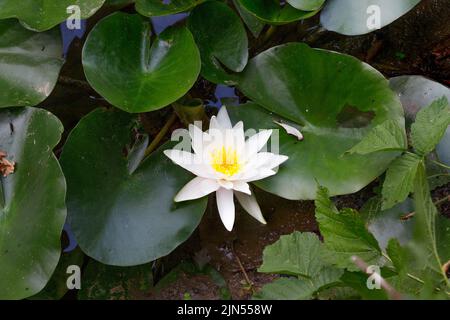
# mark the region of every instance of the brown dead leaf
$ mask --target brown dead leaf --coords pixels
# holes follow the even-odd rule
[[[6,159],[7,153],[3,151],[0,150],[0,174],[4,175],[3,176],[3,177],[7,177],[8,175],[13,173],[15,169],[15,163],[14,161],[10,161]]]

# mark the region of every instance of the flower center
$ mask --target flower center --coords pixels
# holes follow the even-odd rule
[[[232,148],[227,148],[223,147],[220,149],[216,149],[212,152],[211,157],[211,165],[213,169],[228,176],[231,176],[235,174],[239,171],[241,167],[236,150]]]

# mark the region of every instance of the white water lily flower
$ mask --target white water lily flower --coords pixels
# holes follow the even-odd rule
[[[260,152],[271,136],[273,130],[262,130],[245,141],[243,121],[238,122],[233,128],[225,106],[220,109],[217,117],[212,116],[209,131],[203,133],[199,127],[191,125],[189,130],[192,141],[193,153],[175,149],[164,151],[165,155],[178,165],[198,176],[183,187],[175,197],[176,202],[198,199],[216,191],[218,210],[222,221],[227,230],[231,231],[234,225],[235,217],[234,195],[243,207],[249,214],[262,223],[266,223],[255,197],[252,193],[248,183],[254,181],[266,178],[275,174],[277,167],[289,157],[267,152]]]

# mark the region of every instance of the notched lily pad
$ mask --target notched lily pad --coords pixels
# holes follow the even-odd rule
[[[399,152],[382,152],[366,155],[344,155],[345,152],[355,145],[375,126],[387,120],[397,121],[401,127],[404,122],[403,111],[396,95],[391,91],[385,78],[376,70],[353,57],[325,50],[313,49],[304,44],[292,43],[269,49],[251,60],[239,78],[238,87],[244,94],[255,102],[229,109],[234,120],[244,120],[247,128],[264,129],[280,129],[274,121],[290,122],[302,128],[304,140],[300,141],[283,131],[279,132],[279,153],[289,156],[289,160],[281,166],[278,174],[265,180],[256,182],[257,187],[289,199],[314,199],[317,182],[327,187],[332,195],[352,193],[361,189],[382,173]],[[350,115],[343,116],[348,106],[352,106]]]
[[[67,197],[68,219],[79,245],[86,254],[105,264],[120,266],[130,266],[146,263],[166,255],[187,239],[198,225],[206,207],[206,198],[184,203],[174,203],[174,196],[192,177],[186,171],[172,163],[161,151],[170,146],[164,146],[143,160],[143,152],[124,152],[124,147],[129,146],[132,140],[131,133],[137,127],[137,116],[118,111],[97,109],[85,117],[70,134],[63,151],[61,161],[68,183],[68,193]],[[137,145],[137,150],[141,150],[141,146]]]
[[[223,3],[215,1],[210,1],[201,5],[194,9],[189,18],[189,27],[199,47],[202,58],[202,76],[211,82],[233,84],[236,80],[236,76],[224,70],[223,66],[233,72],[242,72],[248,61],[248,42],[246,30],[241,20],[233,11],[230,7]]]
[[[65,198],[66,185],[65,180],[57,160],[52,151],[60,139],[63,128],[59,120],[47,111],[34,108],[12,108],[0,110],[0,150],[7,154],[9,160],[16,163],[14,173],[0,179],[0,299],[22,299],[33,295],[43,289],[56,267],[60,256],[60,239],[66,215]]]
[[[307,11],[299,10],[295,8],[291,5],[287,3],[283,4],[282,1],[272,0],[238,0],[244,9],[255,16],[259,19],[269,24],[276,25],[280,25],[285,24],[299,20],[308,18],[313,16],[319,11]],[[297,2],[293,0],[292,2]]]
[[[88,36],[83,51],[83,66],[87,79],[94,89],[115,106],[128,112],[146,112],[162,108],[182,97],[194,84],[200,72],[201,64],[199,52],[192,35],[186,27],[171,27],[160,34],[158,38],[152,41],[150,21],[138,15],[132,15],[119,12],[106,17],[97,24]]]
[[[62,45],[59,31],[54,29],[47,32],[37,33],[28,30],[12,19],[0,20],[0,108],[4,107],[21,106],[33,106],[38,104],[50,95],[57,81],[59,72],[63,63],[62,54]]]
[[[86,19],[93,15],[104,4],[105,0],[42,0],[38,1],[34,0],[22,0],[18,1],[14,0],[0,0],[0,19],[11,18],[16,18],[20,20],[24,26],[34,31],[43,31],[48,30],[67,19],[72,15],[73,11],[68,11],[68,7],[77,5],[80,10],[80,15],[81,19]]]

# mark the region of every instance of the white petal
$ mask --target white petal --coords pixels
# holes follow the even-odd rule
[[[251,192],[249,184],[243,181],[234,181],[233,184],[233,189],[236,191],[248,194],[249,196],[251,193]]]
[[[294,136],[300,141],[304,139],[303,134],[296,128],[287,124],[275,121],[274,122],[280,126],[285,130],[287,134]]]
[[[208,134],[204,132],[198,127],[194,125],[190,124],[189,127],[189,132],[191,139],[192,143],[192,147],[194,151],[197,155],[203,155],[204,150],[211,141],[211,139]]]
[[[234,139],[233,144],[233,148],[240,154],[244,151],[245,145],[246,147],[245,140],[244,125],[242,121],[239,121],[233,128],[233,135]]]
[[[271,153],[265,152],[261,152],[257,154],[249,161],[250,162],[246,165],[250,168],[261,168],[263,167],[267,169],[273,169],[277,167],[281,164],[288,160],[289,157],[283,155],[279,155]]]
[[[218,179],[220,180],[217,180],[218,184],[222,187],[228,190],[234,189],[233,188],[234,185],[233,182],[226,180],[222,179]]]
[[[188,183],[179,191],[174,200],[178,202],[196,199],[203,197],[213,192],[217,191],[220,187],[216,181],[211,179],[205,179],[200,177],[196,177]]]
[[[189,152],[173,149],[170,150],[165,150],[164,153],[165,155],[178,165],[200,177],[215,179],[217,176],[213,169],[209,165],[205,164],[203,158]]]
[[[221,188],[216,191],[216,196],[218,209],[220,217],[225,227],[228,231],[232,231],[235,219],[235,209],[233,195],[233,191],[224,189],[225,188]]]
[[[239,178],[239,180],[247,182],[251,182],[264,179],[268,177],[276,174],[277,172],[273,170],[264,168],[257,168],[259,169],[250,170],[246,172],[243,176]]]
[[[219,111],[217,117],[217,121],[221,128],[228,129],[232,129],[232,125],[227,110],[225,106],[222,106]]]
[[[237,192],[235,192],[236,197],[241,205],[250,215],[263,224],[267,224],[263,216],[260,208],[258,204],[254,195],[255,194],[248,195],[243,193]]]
[[[252,157],[260,151],[267,143],[272,134],[272,130],[261,130],[260,132],[250,137],[246,142],[246,158],[248,159]]]

